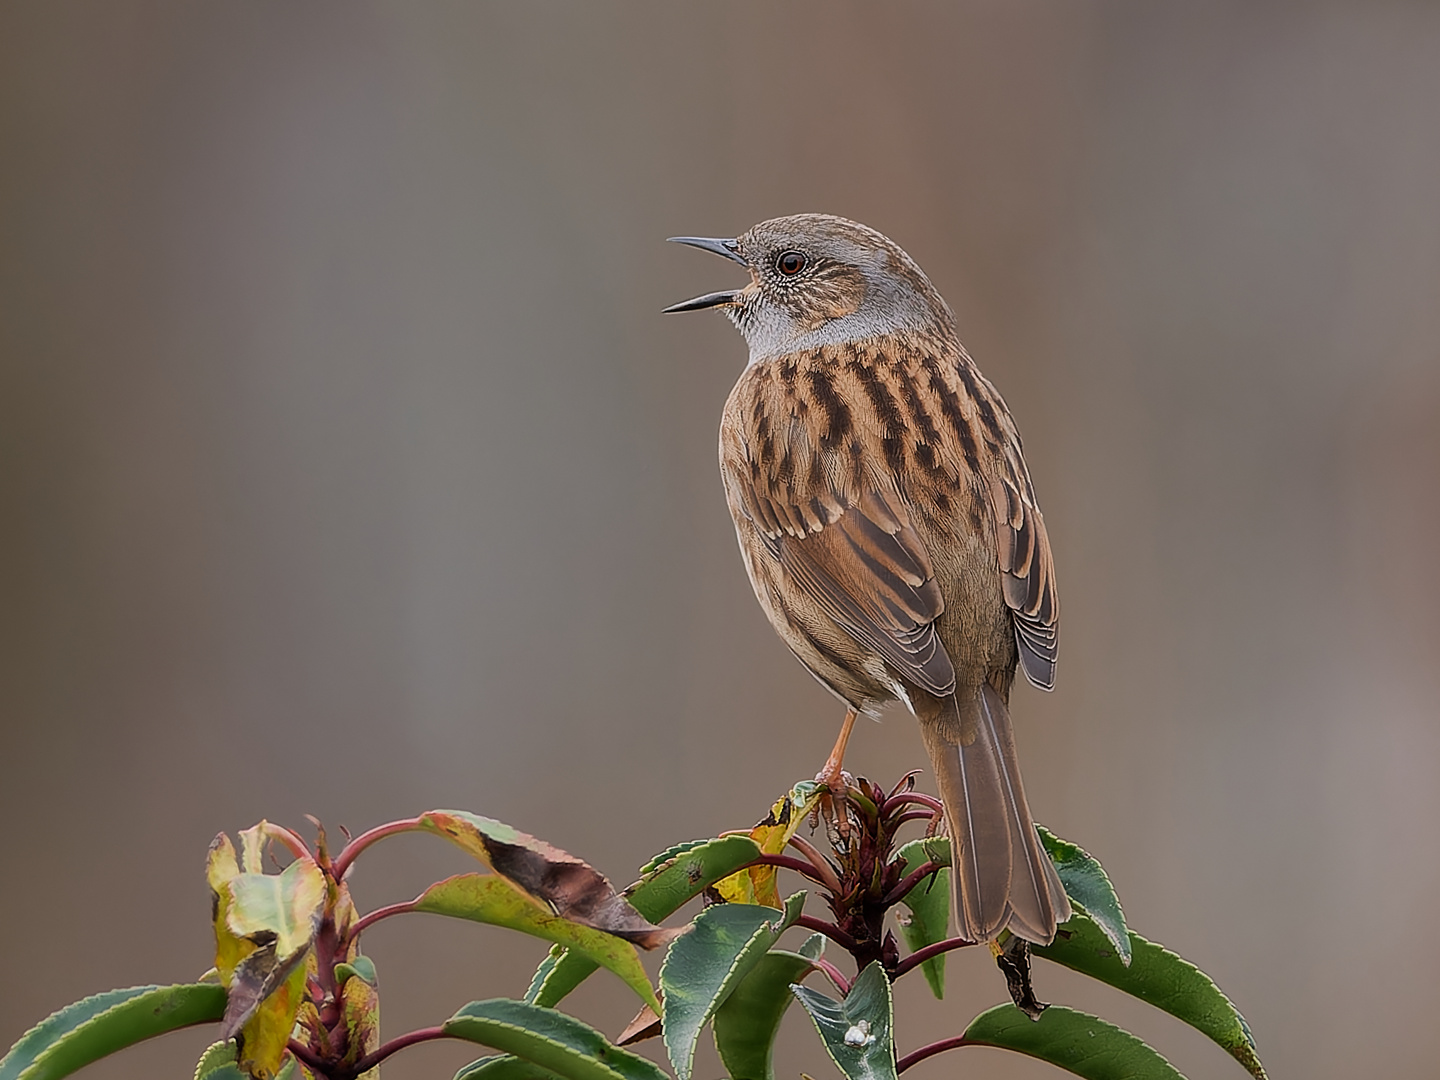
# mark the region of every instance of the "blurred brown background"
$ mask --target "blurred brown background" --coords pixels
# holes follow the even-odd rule
[[[215,832],[310,814],[352,829],[446,805],[490,813],[584,856],[620,882],[670,842],[751,824],[782,789],[820,766],[841,712],[775,640],[745,583],[713,460],[719,411],[745,350],[720,316],[661,317],[663,305],[741,280],[734,266],[660,242],[673,233],[730,235],[772,214],[824,209],[872,223],[909,248],[958,311],[963,338],[1017,415],[1057,555],[1065,617],[1058,691],[1019,691],[1014,711],[1036,816],[1104,859],[1136,928],[1206,967],[1247,1014],[1274,1077],[1433,1076],[1440,793],[1440,7],[1421,4],[961,4],[488,5],[32,3],[0,7],[0,1046],[52,1009],[102,987],[191,979],[210,965],[203,851]],[[542,947],[487,928],[415,918],[366,937],[383,979],[387,1032],[434,1022],[470,998],[521,993]],[[1242,1075],[1218,1049],[1165,1015],[1042,965],[1041,994],[1130,1024],[1195,1080]],[[954,958],[947,1001],[902,983],[901,1044],[949,1034],[1005,992],[987,957]],[[372,907],[467,866],[442,843],[390,840],[362,864],[356,891]],[[912,720],[861,728],[848,764],[887,781],[924,760]],[[185,1032],[92,1069],[95,1078],[187,1075],[205,1033]],[[968,1050],[926,1063],[911,1076],[1049,1077],[1048,1065]],[[386,1065],[389,1078],[446,1077],[473,1052],[432,1044]],[[614,1032],[633,1010],[617,982],[594,978],[575,1011]],[[800,1015],[790,1017],[781,1074],[834,1074]]]

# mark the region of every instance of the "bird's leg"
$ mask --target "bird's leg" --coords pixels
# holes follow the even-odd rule
[[[827,792],[820,800],[821,810],[828,822],[833,823],[843,841],[848,841],[849,821],[847,798],[850,779],[843,771],[843,756],[857,716],[857,710],[851,707],[847,711],[840,733],[823,769],[816,776],[815,781],[824,786]]]
[[[843,772],[843,758],[857,715],[857,710],[851,707],[847,712],[840,733],[823,769],[815,778],[817,782],[826,785],[832,794],[844,795],[848,785]]]

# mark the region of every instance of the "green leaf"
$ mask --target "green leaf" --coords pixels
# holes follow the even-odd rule
[[[1227,1051],[1258,1080],[1265,1080],[1265,1074],[1246,1020],[1209,976],[1187,961],[1131,931],[1128,936],[1133,961],[1125,966],[1107,936],[1091,917],[1079,914],[1066,923],[1051,946],[1033,946],[1032,953],[1087,975],[1152,1004],[1196,1028]]]
[[[848,1080],[896,1080],[897,1073],[893,1047],[893,1008],[890,983],[880,963],[875,960],[857,976],[844,1000],[838,1002],[819,992],[803,986],[792,986],[791,991],[810,1015],[832,1060]]]
[[[976,1017],[966,1030],[963,1037],[973,1043],[1016,1051],[1053,1064],[1087,1080],[1184,1080],[1184,1076],[1150,1046],[1124,1030],[1094,1016],[1053,1004],[1034,1022],[1011,1003],[992,1008]]]
[[[683,854],[712,842],[705,839],[697,839],[677,844],[654,856],[640,868],[640,874],[642,879],[654,872],[667,863]]]
[[[54,1013],[23,1036],[0,1061],[0,1080],[55,1080],[124,1047],[182,1027],[221,1020],[227,995],[221,986],[210,984],[184,984],[164,987],[148,986],[112,991],[84,999]]]
[[[720,1058],[732,1080],[774,1080],[773,1048],[784,1014],[794,999],[790,987],[814,969],[814,957],[782,950],[772,950],[761,957],[713,1014],[713,1034]]]
[[[213,1043],[198,1062],[193,1080],[251,1080],[250,1075],[241,1069],[237,1061],[237,1047],[234,1040]],[[287,1056],[273,1080],[293,1080],[297,1072],[297,1063],[293,1056]]]
[[[334,972],[337,983],[342,984],[351,977],[358,977],[373,987],[378,985],[378,978],[373,960],[366,955],[356,955],[351,961],[335,965]]]
[[[553,1000],[541,1000],[542,996],[547,994],[547,988],[555,974],[557,967],[567,954],[563,947],[555,945],[537,967],[523,1000],[527,1003],[551,1007],[600,966],[580,955],[572,956],[568,969],[580,976],[561,990],[561,978],[556,978],[548,994],[553,996]]]
[[[209,1046],[198,1062],[194,1075],[194,1080],[249,1080],[236,1064],[236,1047],[233,1041],[217,1042]]]
[[[659,1014],[661,1006],[633,946],[623,939],[555,915],[507,879],[496,875],[465,874],[449,878],[430,887],[416,900],[414,910],[439,914],[507,927],[556,943],[615,973]]]
[[[1122,963],[1129,965],[1131,955],[1126,923],[1117,895],[1101,864],[1079,846],[1057,837],[1044,827],[1037,825],[1037,831],[1045,849],[1055,866],[1067,894],[1075,905],[1090,916],[1115,946]]]
[[[494,999],[467,1004],[443,1025],[447,1034],[485,1045],[525,1060],[568,1080],[667,1080],[664,1073],[649,1060],[614,1046],[592,1027],[556,1011],[508,999]]]
[[[749,836],[735,835],[678,846],[652,860],[647,874],[622,893],[642,916],[654,922],[662,921],[707,888],[759,856],[759,848]],[[552,951],[537,970],[526,996],[527,1002],[552,1008],[599,967],[584,955]]]
[[[897,922],[907,946],[913,952],[946,939],[949,935],[951,896],[950,869],[942,868],[932,877],[918,884],[902,901],[907,913],[897,913]],[[941,838],[925,838],[905,844],[896,855],[905,861],[903,873],[907,874],[930,861],[949,862],[948,842]],[[942,1000],[944,993],[945,953],[922,962],[921,968],[935,997]],[[937,839],[942,841],[944,847],[937,847]]]
[[[799,916],[805,894],[801,892],[787,900],[784,914],[764,905],[719,904],[703,910],[688,932],[671,944],[659,976],[665,999],[663,1035],[666,1049],[679,1080],[690,1080],[695,1049],[700,1031],[748,973],[768,951],[782,933]]]
[[[678,852],[625,890],[624,894],[634,908],[651,921],[666,918],[707,888],[760,856],[759,846],[748,836],[732,835],[680,848]]]
[[[543,1068],[530,1061],[507,1054],[483,1057],[461,1068],[455,1075],[454,1080],[557,1080],[558,1074]]]

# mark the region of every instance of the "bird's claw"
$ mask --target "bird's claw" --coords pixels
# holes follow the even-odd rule
[[[854,783],[853,777],[847,772],[838,769],[833,772],[822,770],[814,780],[825,789],[825,793],[821,795],[812,814],[811,826],[815,826],[823,819],[829,836],[836,847],[848,846],[851,834],[855,824],[851,819],[849,792]]]

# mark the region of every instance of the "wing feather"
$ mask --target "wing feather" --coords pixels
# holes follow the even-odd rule
[[[1001,460],[1001,471],[991,486],[991,497],[995,512],[999,560],[1006,602],[1012,611],[1021,668],[1031,683],[1042,689],[1052,690],[1058,649],[1058,603],[1053,558],[1042,515],[1036,503],[1032,484],[1020,452],[1018,435],[1011,435]]]
[[[759,529],[769,550],[789,576],[827,616],[859,642],[878,654],[903,678],[943,697],[955,687],[955,668],[936,635],[934,623],[945,607],[928,553],[896,498],[871,489],[852,499],[832,489],[814,495],[771,490],[763,495],[751,479],[732,473],[743,511]]]

